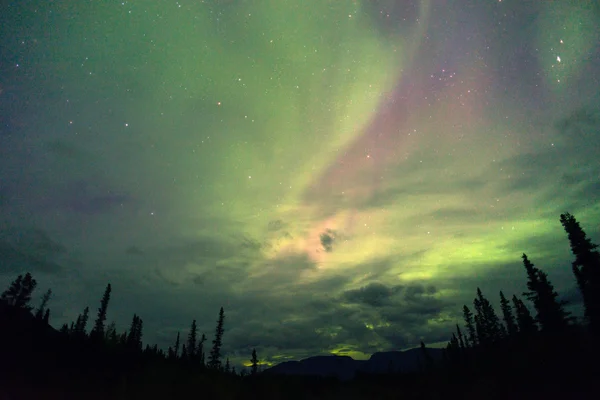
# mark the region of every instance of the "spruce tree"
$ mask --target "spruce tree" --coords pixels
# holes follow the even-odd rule
[[[227,356],[225,365],[224,369],[225,373],[230,373],[231,371],[229,358]]]
[[[74,328],[74,336],[78,338],[85,338],[86,336],[86,329],[89,316],[89,307],[86,307],[83,312],[83,314],[78,315],[77,321]]]
[[[134,314],[130,328],[129,332],[127,335],[127,346],[132,349],[139,350],[143,349],[142,348],[143,324],[143,320],[138,316]]]
[[[529,260],[526,254],[522,255],[524,265],[528,276],[527,287],[530,291],[523,294],[532,302],[537,312],[536,319],[544,331],[553,332],[559,332],[565,329],[568,325],[569,317],[568,313],[564,310],[564,302],[557,301],[558,295],[553,286],[550,282],[546,273],[537,268]]]
[[[205,360],[204,343],[205,343],[207,339],[204,333],[203,333],[199,342],[198,345],[197,354],[198,352],[199,365],[203,367],[205,366]]]
[[[178,358],[179,349],[180,345],[180,334],[178,331],[174,348],[173,349],[173,358],[176,359]]]
[[[215,337],[213,341],[212,340],[213,345],[209,357],[209,367],[213,369],[221,369],[221,356],[222,338],[224,331],[224,312],[223,307],[221,307],[219,313],[217,324],[215,331]]]
[[[37,282],[28,271],[25,276],[19,275],[11,284],[7,290],[3,292],[0,298],[8,304],[16,308],[21,308],[30,311],[32,307],[28,305],[31,300],[31,296],[37,285]]]
[[[259,361],[257,357],[256,349],[253,349],[252,354],[252,356],[250,360],[251,362],[251,371],[252,375],[256,375],[258,371],[258,365]]]
[[[481,292],[480,288],[477,288],[477,296],[474,300],[474,306],[477,314],[475,318],[477,329],[478,339],[481,344],[488,344],[498,340],[501,336],[500,321],[496,314],[494,309],[489,301]]]
[[[90,336],[96,339],[103,339],[105,327],[104,326],[106,318],[107,309],[110,298],[111,288],[111,284],[109,283],[106,288],[101,300],[101,304],[98,310],[98,315],[91,333]]]
[[[197,327],[195,318],[192,322],[188,336],[187,345],[186,350],[187,348],[187,356],[190,360],[194,360],[196,359],[197,349],[197,343],[196,345],[197,337]]]
[[[518,328],[519,334],[527,336],[537,332],[537,327],[536,323],[529,310],[522,300],[515,295],[513,295],[512,300],[516,316],[516,320]]]
[[[426,347],[425,343],[421,340],[420,345],[421,352],[425,365],[425,370],[430,372],[433,368],[433,360]],[[455,335],[453,333],[453,338],[456,342],[456,346],[458,347],[458,342]]]
[[[117,339],[116,328],[116,324],[113,320],[106,328],[104,339],[105,342],[112,346],[116,345],[118,341]]]
[[[38,319],[43,319],[44,313],[48,302],[52,294],[52,290],[48,289],[47,291],[42,297],[40,305],[37,310],[35,316]]]
[[[45,324],[49,324],[50,313],[50,309],[47,308],[45,311],[44,315],[42,319],[42,320]]]
[[[500,301],[503,318],[507,333],[508,336],[514,336],[517,332],[518,328],[513,313],[512,308],[509,301],[507,300],[502,291],[500,291]]]
[[[461,349],[466,349],[464,348],[468,347],[463,339],[463,335],[458,324],[456,324],[457,333],[458,341],[459,345]]]
[[[568,213],[565,213],[560,215],[560,221],[568,235],[571,250],[576,259],[572,263],[572,269],[577,281],[578,286],[583,298],[584,308],[584,314],[589,323],[590,331],[595,335],[600,335],[600,254],[597,249],[598,245],[592,243],[574,216]]]
[[[183,344],[182,349],[181,359],[183,360],[187,360],[188,358],[187,353],[187,349],[185,344]]]
[[[463,315],[465,322],[465,326],[467,330],[468,336],[468,341],[470,342],[471,346],[476,347],[477,341],[476,330],[474,321],[473,314],[469,308],[465,304],[463,307]]]

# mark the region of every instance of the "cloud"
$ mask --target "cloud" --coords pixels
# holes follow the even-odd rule
[[[361,303],[376,307],[381,306],[389,301],[390,297],[399,291],[402,287],[398,286],[394,287],[389,287],[383,284],[375,282],[361,288],[347,291],[344,294],[344,299],[350,302],[357,303]]]
[[[51,273],[60,273],[63,269],[60,263],[61,256],[66,255],[66,248],[61,244],[51,239],[45,231],[38,229],[19,229],[12,227],[6,227],[0,231],[0,258],[2,266],[2,273],[20,273],[24,271]]]

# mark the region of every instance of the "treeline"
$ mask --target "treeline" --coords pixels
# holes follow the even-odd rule
[[[218,379],[238,379],[255,376],[259,371],[259,360],[255,349],[249,354],[250,370],[243,368],[238,372],[222,351],[225,328],[225,310],[220,307],[211,347],[207,347],[207,336],[198,332],[197,321],[193,320],[185,338],[178,332],[172,345],[165,351],[157,346],[143,343],[144,324],[141,316],[134,314],[128,329],[118,332],[115,322],[106,323],[112,289],[111,283],[107,284],[92,325],[90,321],[90,308],[86,306],[71,324],[63,324],[58,331],[50,326],[50,310],[48,306],[53,292],[49,289],[44,293],[37,308],[31,305],[32,295],[37,287],[37,282],[30,273],[18,276],[0,296],[0,350],[2,357],[0,364],[0,384],[12,385],[20,380],[27,389],[56,386],[59,391],[89,390],[90,386],[99,385],[103,388],[97,392],[109,396],[126,393],[135,397],[144,392],[143,386],[165,388],[174,387],[167,393],[185,392],[198,376],[211,377],[205,389],[218,390]],[[149,374],[153,377],[151,385],[145,377]]]
[[[560,222],[567,234],[574,260],[571,267],[583,300],[584,320],[580,324],[565,308],[567,302],[559,300],[559,295],[545,272],[534,265],[526,254],[522,255],[527,290],[519,296],[515,294],[509,300],[501,290],[498,295],[500,315],[478,287],[472,308],[464,304],[462,311],[464,321],[463,330],[458,323],[444,352],[443,369],[458,379],[467,373],[479,376],[501,376],[508,373],[521,387],[533,382],[524,379],[535,375],[546,383],[555,379],[559,382],[585,380],[587,376],[598,369],[588,367],[598,363],[597,339],[599,335],[600,315],[599,299],[600,271],[600,255],[574,216],[568,213],[560,215]]]
[[[207,338],[204,332],[198,340],[197,320],[193,320],[185,343],[181,344],[180,333],[178,332],[173,346],[169,346],[166,353],[156,345],[146,344],[145,349],[142,342],[143,330],[143,320],[139,315],[134,314],[129,328],[121,333],[117,332],[116,323],[112,322],[106,327],[107,312],[112,288],[110,282],[104,291],[93,327],[88,334],[89,307],[85,307],[83,311],[76,319],[69,324],[63,324],[59,331],[62,336],[80,344],[87,342],[92,346],[127,350],[133,354],[137,353],[180,362],[201,369],[209,369],[226,373],[236,374],[235,366],[230,366],[229,357],[222,363],[222,345],[224,330],[225,313],[222,306],[219,311],[215,333],[210,351],[207,355],[204,348]],[[40,304],[34,312],[30,304],[32,295],[37,286],[37,282],[30,273],[18,276],[2,294],[0,299],[3,304],[3,311],[13,315],[26,313],[31,315],[38,323],[49,325],[50,311],[48,304],[52,294],[51,288],[42,296]],[[251,373],[255,375],[258,371],[258,359],[254,348],[251,355]],[[17,318],[9,322],[6,328],[11,329],[11,324],[17,324],[21,319]],[[238,375],[243,376],[248,372],[243,368]]]

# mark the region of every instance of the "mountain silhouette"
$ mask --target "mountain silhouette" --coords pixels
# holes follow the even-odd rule
[[[343,380],[349,380],[355,377],[357,373],[380,374],[403,372],[417,372],[426,364],[420,347],[404,351],[375,352],[368,360],[355,360],[348,356],[319,356],[311,357],[298,361],[290,361],[284,362],[265,370],[264,374],[293,375],[328,377],[333,377]],[[435,362],[439,362],[442,358],[443,349],[427,348],[428,353]]]

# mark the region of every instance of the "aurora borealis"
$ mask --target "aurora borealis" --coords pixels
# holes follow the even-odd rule
[[[446,342],[464,304],[472,301],[477,285],[496,303],[500,288],[508,295],[525,291],[520,255],[524,252],[549,275],[558,291],[577,305],[568,244],[559,222],[560,212],[573,212],[595,244],[599,242],[600,7],[593,2],[390,0],[234,0],[47,2],[9,2],[0,9],[0,281],[4,288],[19,272],[32,271],[42,290],[50,286],[55,294],[50,304],[54,327],[73,320],[86,305],[95,310],[107,282],[114,288],[107,318],[124,331],[134,311],[144,319],[144,341],[166,347],[195,320],[210,340],[221,304],[226,310],[224,353],[237,363],[247,360],[253,347],[267,364],[319,354],[346,354],[363,359],[373,352]]]

